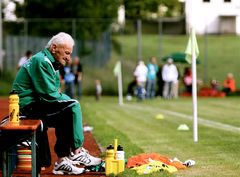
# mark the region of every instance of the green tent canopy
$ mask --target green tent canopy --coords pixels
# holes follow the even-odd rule
[[[187,63],[185,64],[189,63],[185,60],[186,54],[182,52],[175,52],[177,53],[173,53],[169,55],[162,57],[162,60],[166,62],[168,58],[172,58],[175,64],[176,63]],[[201,63],[200,62],[198,57],[197,60],[197,64]]]

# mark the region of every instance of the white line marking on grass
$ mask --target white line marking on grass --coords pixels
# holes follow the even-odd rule
[[[236,133],[240,133],[240,127],[233,126],[231,125],[225,124],[218,122],[205,119],[204,118],[198,117],[198,123],[202,125],[210,127],[215,128],[232,132]],[[190,116],[186,114],[181,113],[173,111],[163,110],[158,108],[158,111],[171,115],[172,115],[189,120],[193,120],[192,116]],[[130,106],[138,109],[142,109],[142,107],[135,105],[125,104],[125,106]],[[145,107],[144,106],[145,111],[147,109],[151,109],[153,108]]]
[[[209,120],[199,117],[198,118],[198,123],[200,123],[202,125],[210,127],[219,129],[233,132],[237,132],[240,133],[240,128],[235,126],[230,125],[221,123],[219,122]],[[177,116],[183,118],[190,120],[194,119],[192,118],[193,117],[185,114],[184,114],[172,111],[162,110],[162,111],[167,113],[168,114]]]

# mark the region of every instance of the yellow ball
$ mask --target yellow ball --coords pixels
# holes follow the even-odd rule
[[[160,114],[157,114],[155,118],[158,119],[164,119],[164,115]]]

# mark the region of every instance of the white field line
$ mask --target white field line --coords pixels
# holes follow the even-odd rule
[[[240,133],[240,127],[232,126],[233,125],[224,124],[219,122],[208,120],[204,118],[198,117],[198,123],[205,126],[213,128],[215,128],[219,129],[236,133]],[[189,120],[193,120],[193,117],[189,115],[177,112],[171,111],[160,109],[158,107],[158,111],[164,113],[175,116],[185,119]],[[124,105],[130,107],[137,109],[142,109],[140,110],[144,109],[140,106],[127,104],[126,104]],[[157,110],[149,107],[147,107],[145,105],[144,110],[148,109],[150,110],[151,108],[151,111],[155,110]]]

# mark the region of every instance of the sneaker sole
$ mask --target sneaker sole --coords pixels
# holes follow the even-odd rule
[[[83,171],[81,173],[69,172],[57,171],[53,170],[53,172],[52,170],[53,174],[58,175],[66,175],[64,174],[73,175],[71,174],[76,175],[82,174],[86,171],[83,169]]]
[[[95,166],[101,164],[102,160],[101,159],[99,163],[91,164],[87,164],[77,161],[71,160],[73,159],[67,158],[72,161],[70,162],[74,165],[78,165],[91,166]]]
[[[74,165],[78,165],[91,166],[96,166],[100,164],[101,164],[102,161],[98,162],[100,163],[92,164],[85,164],[80,162],[72,161],[73,166]]]

